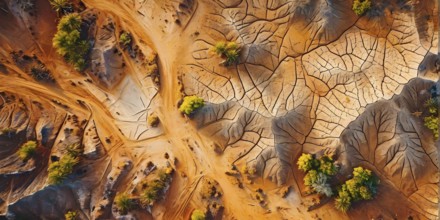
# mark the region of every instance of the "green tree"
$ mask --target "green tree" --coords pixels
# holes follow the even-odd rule
[[[37,147],[37,143],[34,141],[27,141],[26,143],[22,145],[18,151],[18,155],[21,160],[26,161],[32,157],[36,152]]]
[[[82,40],[80,31],[82,22],[81,17],[78,13],[72,13],[62,17],[57,27],[57,32],[53,39],[53,45],[57,52],[59,54],[65,58],[67,62],[73,65],[76,70],[80,71],[84,69],[86,63],[84,58],[88,52],[90,48],[89,44],[86,40]]]
[[[204,105],[204,100],[201,98],[195,95],[191,95],[193,96],[188,96],[184,97],[183,101],[179,108],[179,111],[187,115],[191,115],[192,113],[198,109],[203,107]]]
[[[194,210],[191,216],[191,220],[205,220],[206,218],[205,213],[202,211],[198,209],[197,209],[195,210]]]

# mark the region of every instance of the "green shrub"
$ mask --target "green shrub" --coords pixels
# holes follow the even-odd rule
[[[223,42],[217,42],[214,47],[213,50],[215,53],[223,58],[225,58],[224,64],[227,66],[229,66],[237,63],[238,61],[240,49],[237,43],[235,42],[225,42],[221,41]]]
[[[339,210],[343,212],[347,212],[351,206],[352,198],[351,200],[350,194],[347,189],[345,185],[343,185],[341,189],[338,192],[338,196],[335,200],[335,207]]]
[[[59,54],[65,58],[69,63],[73,65],[76,70],[81,71],[85,68],[86,60],[85,62],[85,57],[88,52],[90,48],[89,44],[86,40],[82,40],[80,36],[81,22],[82,24],[81,16],[77,13],[72,13],[62,17],[57,27],[57,32],[53,39],[53,45],[57,52]]]
[[[297,162],[298,169],[307,173],[304,177],[304,185],[308,187],[307,191],[311,193],[316,193],[320,194],[325,195],[329,197],[333,195],[333,191],[329,183],[330,177],[336,174],[338,170],[331,156],[327,155],[323,155],[317,160],[314,155],[308,154],[303,153],[299,158]]]
[[[160,122],[159,117],[153,114],[152,114],[148,116],[147,121],[148,125],[152,127],[156,127],[158,126]]]
[[[29,141],[22,145],[18,151],[18,155],[21,160],[26,161],[32,157],[36,152],[37,147],[37,143],[34,141]]]
[[[232,65],[238,62],[239,52],[238,50],[227,50],[225,54],[226,58],[225,65],[228,66]]]
[[[124,214],[133,209],[135,204],[128,194],[126,193],[122,193],[116,195],[114,202],[115,203],[117,208],[121,214]]]
[[[81,155],[83,150],[82,151],[80,143],[75,143],[68,145],[66,148],[67,154],[68,154],[73,157],[75,157],[75,158],[80,156]]]
[[[306,176],[305,174],[303,181],[304,179],[304,185],[308,186],[312,186],[312,184],[316,183],[318,178],[318,171],[316,170],[310,170],[310,171],[306,173]]]
[[[435,116],[428,116],[424,118],[424,125],[433,132],[433,134],[436,141],[439,137],[439,118]]]
[[[223,41],[219,42],[217,42],[214,47],[213,50],[217,55],[221,55],[225,53],[226,51],[226,49],[227,43]]]
[[[425,107],[427,107],[430,114],[438,114],[439,106],[437,102],[438,102],[436,98],[432,98],[428,99],[425,103]]]
[[[158,171],[157,179],[154,180],[149,183],[146,184],[147,186],[145,190],[143,190],[140,196],[140,201],[143,206],[147,206],[150,205],[158,199],[163,192],[167,184],[170,179],[172,171],[172,168],[170,171],[167,167],[167,169],[162,169]]]
[[[73,167],[79,163],[79,158],[73,156],[69,154],[65,154],[67,155],[62,156],[60,160],[55,162],[52,162],[49,166],[48,170],[49,174],[48,173],[49,183],[52,184],[58,184],[62,183],[67,176],[73,172]]]
[[[436,98],[431,98],[426,101],[425,106],[426,107],[428,108],[429,116],[424,117],[424,125],[433,132],[434,138],[436,141],[439,137],[439,121],[440,123],[438,116],[439,107],[438,102]]]
[[[226,51],[237,50],[239,49],[239,47],[237,43],[233,41],[232,42],[228,42],[226,45]]]
[[[124,46],[127,46],[131,44],[132,40],[131,35],[127,32],[124,31],[120,36],[119,42]]]
[[[191,95],[193,96],[188,96],[184,97],[183,101],[179,108],[179,111],[187,115],[189,115],[191,114],[198,109],[203,107],[204,105],[204,100],[201,98],[195,95]]]
[[[75,211],[68,211],[65,215],[65,220],[76,220],[78,217],[78,213]]]
[[[319,160],[319,171],[329,176],[332,176],[336,174],[338,170],[334,163],[333,159],[329,156],[327,155],[323,155]]]
[[[307,154],[303,153],[299,158],[297,162],[298,168],[303,171],[306,172],[312,169],[317,167],[318,166],[318,162],[316,159],[315,160],[311,154]]]
[[[142,193],[140,199],[141,204],[145,206],[150,205],[157,200],[162,192],[166,185],[166,183],[162,181],[158,180],[153,180]]]
[[[352,202],[355,202],[361,200],[368,200],[373,199],[377,192],[377,188],[379,184],[379,179],[375,176],[373,174],[371,170],[365,169],[361,167],[355,167],[353,173],[353,178],[346,181],[341,187],[338,191],[338,196],[335,201],[335,205],[337,209],[346,212],[350,207]]]
[[[195,210],[194,210],[191,216],[191,220],[205,220],[206,218],[205,213],[202,211],[198,209],[197,209]]]
[[[357,14],[359,16],[363,15],[365,13],[369,10],[370,10],[371,6],[371,1],[369,0],[354,0],[352,8],[356,15]]]
[[[70,9],[72,6],[69,0],[49,0],[50,3],[52,7],[57,13],[59,16],[59,14],[64,12],[66,9]]]

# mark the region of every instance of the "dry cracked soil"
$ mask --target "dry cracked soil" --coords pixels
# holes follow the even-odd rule
[[[81,34],[86,35],[91,48],[87,56],[85,71],[78,72],[57,53],[52,44],[61,15],[70,11],[54,12],[48,0],[0,0],[0,155],[0,216],[7,219],[64,219],[67,211],[75,211],[78,219],[190,219],[194,209],[205,210],[208,219],[439,219],[439,143],[423,121],[430,113],[425,104],[436,90],[440,94],[439,3],[435,0],[372,0],[372,8],[360,17],[352,11],[353,0],[74,0],[71,8],[82,16]],[[297,159],[304,153],[320,155],[332,153],[340,169],[333,181],[341,183],[350,177],[353,168],[359,166],[369,168],[381,181],[374,200],[356,202],[346,214],[334,208],[334,199],[308,194],[303,181],[304,173],[297,168]],[[64,156],[71,145],[76,143],[81,150],[80,161],[60,184],[50,184],[48,167]],[[141,205],[138,199],[146,182],[153,182],[163,169],[173,170],[159,199],[148,205]],[[226,67],[212,49],[220,41],[235,42],[240,46],[238,62]],[[205,100],[205,105],[188,117],[178,111],[183,96],[196,95]],[[22,145],[29,140],[37,141],[37,151],[29,160],[23,161],[17,153]],[[114,197],[123,192],[127,193],[135,207],[124,213],[118,209]],[[129,33],[132,39],[128,46],[119,42],[123,32]],[[147,118],[152,115],[157,116],[160,122],[152,127]]]

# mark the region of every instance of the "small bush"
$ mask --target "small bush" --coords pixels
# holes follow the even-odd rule
[[[316,170],[310,170],[310,171],[306,173],[306,176],[305,174],[303,181],[304,179],[304,185],[307,186],[312,186],[312,184],[316,183],[318,178],[318,171]]]
[[[188,96],[184,97],[183,102],[180,106],[179,109],[179,111],[187,115],[191,115],[192,113],[198,109],[203,107],[204,105],[204,100],[201,98],[195,95],[191,95],[193,96]]]
[[[377,188],[379,183],[379,179],[373,175],[372,171],[365,169],[361,167],[355,167],[353,173],[353,178],[346,181],[341,187],[338,191],[338,196],[335,200],[335,207],[339,210],[345,212],[350,208],[352,202],[355,202],[361,200],[368,200],[373,199],[377,192]]]
[[[69,154],[65,154],[67,155],[62,156],[60,160],[52,163],[49,166],[48,170],[49,174],[48,173],[49,183],[52,184],[58,184],[62,183],[67,176],[73,172],[73,167],[79,163],[79,158],[73,156]]]
[[[37,143],[34,141],[29,141],[22,145],[18,151],[18,155],[21,160],[26,161],[32,157],[36,152],[37,147]]]
[[[90,46],[88,42],[80,38],[80,31],[82,22],[81,17],[78,13],[72,13],[62,17],[57,27],[57,32],[53,39],[53,45],[57,52],[59,54],[65,58],[69,63],[73,65],[76,70],[81,71],[85,68],[86,60],[85,62],[85,57],[89,50]]]
[[[132,40],[131,35],[127,32],[124,31],[120,36],[119,42],[124,46],[129,46],[131,44]]]
[[[197,209],[195,210],[194,210],[191,216],[191,220],[205,220],[206,218],[205,213],[202,211],[198,209]]]
[[[440,121],[438,117],[439,106],[437,102],[437,99],[433,98],[431,98],[426,101],[425,106],[426,107],[428,108],[429,116],[424,117],[424,125],[429,129],[432,131],[434,138],[436,141],[439,137],[439,125]]]
[[[424,118],[424,124],[427,128],[431,130],[436,140],[439,136],[439,118],[435,116],[428,116]]]
[[[68,211],[65,215],[65,220],[76,220],[78,217],[78,213],[75,211]]]
[[[299,158],[297,162],[298,169],[307,173],[304,177],[304,185],[308,187],[307,191],[310,193],[316,193],[320,194],[325,195],[329,197],[333,195],[333,191],[329,183],[330,177],[336,174],[338,170],[331,156],[327,155],[324,155],[318,159],[315,158],[314,155],[308,154],[303,153]]]
[[[150,205],[156,201],[160,196],[163,192],[167,184],[171,177],[172,169],[173,168],[167,168],[158,171],[158,178],[154,180],[149,183],[146,183],[147,186],[145,190],[141,193],[140,198],[141,205],[146,206]]]
[[[226,49],[227,43],[222,41],[221,42],[217,42],[214,47],[213,50],[217,55],[221,55],[225,53],[226,51]]]
[[[116,195],[114,202],[115,203],[117,208],[121,214],[125,214],[129,211],[133,209],[135,204],[128,194],[126,193],[122,193]]]
[[[371,1],[369,0],[354,0],[352,8],[356,15],[357,14],[359,16],[363,15],[365,13],[369,10],[370,10],[371,6]]]
[[[160,122],[159,117],[153,114],[152,114],[148,116],[147,121],[148,125],[151,127],[156,127],[158,126]]]
[[[223,42],[217,42],[214,47],[213,50],[215,53],[223,58],[225,58],[224,64],[227,66],[229,66],[237,63],[238,61],[240,49],[237,43],[235,42],[225,42],[221,41]]]
[[[323,173],[329,176],[332,176],[336,174],[338,170],[334,163],[333,159],[329,156],[327,155],[323,155],[319,160],[319,168],[318,170]]]
[[[297,162],[298,168],[303,171],[306,172],[310,170],[318,167],[319,165],[319,161],[316,160],[311,154],[307,154],[303,153],[299,158]]]
[[[347,187],[343,185],[341,189],[341,190],[338,191],[338,196],[335,200],[335,207],[339,210],[345,213],[346,212],[348,211],[351,206],[352,199],[351,198],[350,194],[346,188]]]
[[[227,50],[225,54],[226,58],[225,65],[228,66],[235,64],[238,62],[239,52],[236,50]]]
[[[50,3],[52,7],[57,13],[59,16],[62,13],[64,13],[72,10],[72,6],[69,0],[49,0]]]
[[[75,157],[79,157],[82,154],[83,150],[82,151],[80,143],[75,143],[68,145],[66,148],[67,154],[72,155],[70,156],[77,158]]]

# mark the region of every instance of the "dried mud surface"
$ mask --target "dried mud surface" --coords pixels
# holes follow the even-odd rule
[[[422,123],[428,112],[424,105],[433,86],[438,86],[438,3],[433,0],[407,1],[373,1],[373,8],[360,18],[351,10],[352,1],[348,0],[113,0],[83,0],[86,9],[80,13],[86,23],[92,48],[88,59],[89,65],[83,73],[77,72],[56,53],[51,41],[56,31],[57,15],[46,0],[0,0],[0,129],[15,128],[15,135],[0,133],[0,213],[10,219],[62,219],[68,210],[78,210],[80,219],[189,219],[193,209],[209,209],[213,219],[437,219],[439,214],[439,143]],[[304,174],[296,168],[296,159],[303,153],[334,152],[342,168],[339,179],[347,178],[353,167],[361,165],[373,170],[381,180],[378,196],[374,200],[356,203],[348,213],[338,212],[330,200],[314,210],[308,211],[315,197],[306,195],[302,179]],[[175,169],[171,183],[163,198],[148,209],[137,209],[123,216],[117,213],[113,201],[117,192],[136,193],[141,180],[153,178],[154,169],[168,167]],[[49,185],[47,168],[51,161],[64,155],[66,146],[79,142],[84,151],[80,163],[61,185]],[[222,60],[211,51],[217,41],[235,41],[242,47],[238,64],[227,67],[220,64]],[[178,111],[178,103],[184,95],[196,95],[204,98],[206,105],[191,117],[183,117]],[[21,161],[16,152],[28,140],[37,140],[39,147],[38,155],[26,162]],[[39,68],[49,73],[50,79],[37,80],[30,75],[31,68]],[[118,42],[122,31],[129,32],[133,39],[131,46],[125,47]],[[147,117],[152,114],[157,115],[160,121],[157,127],[148,126]],[[251,175],[242,175],[236,170],[244,166],[255,172]],[[255,198],[256,192],[262,192],[264,203]],[[33,5],[32,9],[23,9],[28,2]]]

